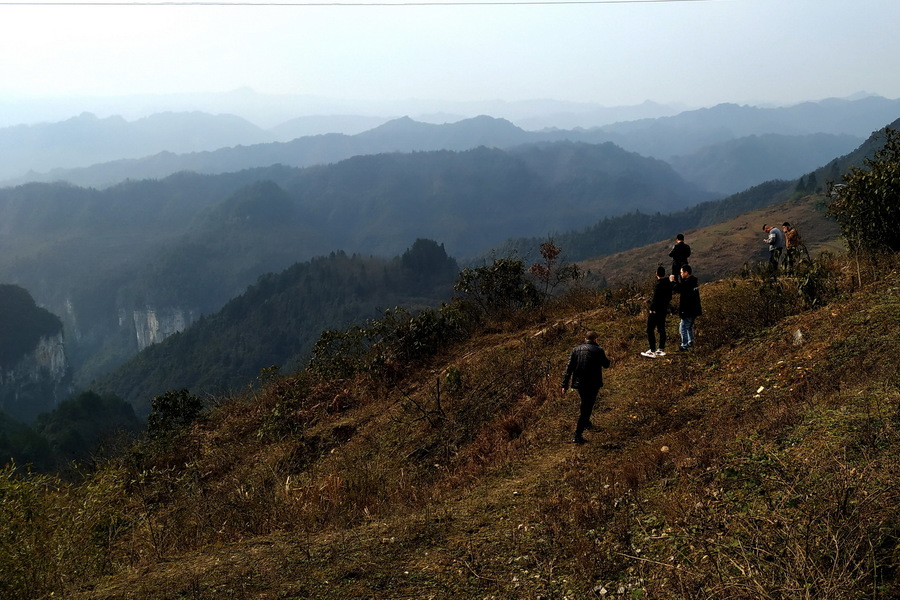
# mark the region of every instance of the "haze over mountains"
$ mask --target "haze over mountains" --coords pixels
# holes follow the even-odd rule
[[[0,282],[17,284],[63,321],[67,351],[76,385],[84,386],[108,373],[142,350],[154,346],[224,307],[264,275],[340,251],[349,254],[348,269],[366,270],[362,256],[398,257],[418,239],[434,240],[452,258],[485,260],[497,248],[527,256],[549,235],[561,242],[571,260],[583,260],[670,238],[672,230],[702,226],[819,189],[871,150],[862,140],[900,115],[899,101],[864,97],[771,109],[731,105],[587,129],[528,131],[505,119],[483,116],[438,125],[401,117],[352,135],[333,133],[269,142],[289,128],[264,130],[234,116],[195,113],[163,113],[136,121],[82,115],[61,123],[13,127],[0,131],[0,148],[18,150],[19,168],[106,156],[138,155],[150,148],[164,149],[155,154],[25,177],[21,184],[0,189]],[[384,298],[413,298],[399,288],[335,314],[333,320],[302,324],[304,339],[283,345],[285,358],[298,363],[315,337],[315,327],[332,327],[371,313]],[[127,381],[116,389],[141,389],[129,401],[146,403],[151,384]],[[243,378],[260,365],[241,360]],[[423,304],[440,302],[440,294],[420,296]]]
[[[763,108],[725,104],[666,117],[620,122],[592,128],[526,130],[503,119],[481,117],[437,125],[404,117],[352,135],[337,133],[298,137],[297,119],[266,131],[238,117],[197,113],[164,113],[129,122],[117,117],[99,119],[87,113],[60,123],[13,127],[0,130],[0,147],[7,157],[0,166],[0,179],[11,185],[31,181],[65,180],[80,186],[105,187],[126,179],[159,178],[183,170],[215,174],[277,163],[300,167],[337,161],[360,154],[448,149],[459,150],[482,146],[505,148],[525,143],[563,140],[596,143],[612,141],[624,149],[671,162],[683,176],[710,191],[727,194],[770,179],[793,177],[857,146],[864,138],[900,113],[900,100],[869,97],[853,100],[830,100],[781,108]],[[372,122],[370,117],[356,117],[357,126]],[[321,121],[337,125],[338,118],[329,116]],[[310,117],[298,120],[309,124]]]

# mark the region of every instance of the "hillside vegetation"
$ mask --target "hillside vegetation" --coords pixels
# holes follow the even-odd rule
[[[138,444],[67,477],[30,474],[18,464],[5,467],[0,482],[0,595],[11,600],[42,598],[166,600],[229,598],[747,598],[886,599],[900,597],[900,363],[894,350],[900,321],[898,215],[900,132],[886,130],[884,147],[834,189],[829,207],[852,254],[804,259],[788,274],[763,264],[701,286],[704,312],[697,325],[697,349],[650,359],[641,357],[650,281],[602,291],[577,279],[550,242],[540,249],[547,263],[528,280],[524,262],[507,258],[459,272],[454,302],[415,313],[388,311],[382,319],[321,335],[306,369],[285,374],[266,368],[252,390],[205,400],[181,389],[154,398],[146,435]],[[560,378],[569,350],[590,330],[598,331],[613,362],[587,445],[569,444],[577,402],[560,391]],[[70,407],[73,413],[105,399],[93,395]]]
[[[348,379],[321,378],[309,371],[280,376],[271,372],[259,391],[221,399],[192,426],[147,441],[76,485],[48,477],[1,477],[0,562],[3,598],[143,599],[282,598],[893,598],[900,594],[900,469],[900,363],[894,350],[900,323],[900,268],[893,257],[875,265],[825,257],[806,271],[813,289],[794,279],[752,275],[703,284],[697,351],[651,360],[638,355],[644,347],[644,294],[576,288],[542,308],[514,310],[487,320],[475,334],[410,362],[372,362]],[[596,330],[613,362],[586,446],[569,445],[577,400],[560,395],[559,382],[568,352],[590,328]]]

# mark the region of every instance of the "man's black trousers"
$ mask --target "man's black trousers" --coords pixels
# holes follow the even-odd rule
[[[592,412],[599,392],[599,388],[595,388],[585,389],[579,388],[578,391],[581,400],[580,405],[580,415],[576,426],[575,437],[577,439],[581,437],[583,433],[590,425]]]
[[[655,312],[653,313],[648,313],[647,326],[647,337],[650,350],[664,349],[666,344],[667,339],[665,326],[666,316],[666,312]],[[659,334],[659,344],[657,347],[655,333],[657,330]]]

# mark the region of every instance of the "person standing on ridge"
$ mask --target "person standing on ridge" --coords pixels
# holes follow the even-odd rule
[[[763,241],[769,245],[770,258],[769,262],[772,267],[777,267],[781,259],[781,254],[785,247],[785,238],[782,232],[776,227],[767,225],[763,225],[763,231],[768,235]]]
[[[672,249],[669,254],[669,257],[672,258],[672,275],[675,276],[676,280],[679,280],[681,267],[687,263],[691,253],[691,247],[684,242],[684,234],[680,233],[676,235],[676,241]]]
[[[647,337],[649,344],[649,350],[640,353],[643,356],[651,358],[666,356],[665,347],[667,338],[666,331],[666,318],[673,292],[672,284],[666,276],[666,272],[664,266],[658,266],[656,275],[657,279],[655,285],[653,295],[648,309],[647,330]],[[656,345],[656,331],[659,335],[659,346]]]
[[[782,227],[785,240],[785,250],[784,263],[788,273],[792,273],[798,255],[800,251],[800,247],[801,243],[800,236],[796,229],[791,226],[789,222],[784,222]]]
[[[680,351],[687,351],[693,347],[694,339],[693,327],[696,317],[702,315],[702,311],[699,292],[699,281],[692,273],[691,265],[684,265],[681,269],[681,281],[677,283],[674,276],[670,276],[670,280],[674,283],[673,291],[680,294],[679,308],[678,313],[681,319],[679,328],[681,339]]]
[[[603,386],[602,369],[610,367],[610,361],[601,347],[597,343],[598,334],[590,330],[586,335],[583,343],[572,350],[564,375],[561,387],[563,395],[568,390],[571,380],[571,387],[577,390],[580,396],[580,412],[575,431],[573,442],[577,444],[584,444],[583,432],[591,426],[590,418],[600,390]]]

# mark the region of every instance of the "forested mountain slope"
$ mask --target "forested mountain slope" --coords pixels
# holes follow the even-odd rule
[[[612,145],[558,143],[505,150],[482,148],[460,152],[447,151],[361,156],[332,165],[298,169],[277,166],[212,176],[182,173],[157,181],[130,181],[101,191],[58,184],[33,184],[0,190],[0,278],[28,288],[40,304],[63,317],[73,363],[81,383],[112,368],[145,346],[222,307],[265,272],[278,272],[294,263],[336,251],[393,256],[403,252],[416,238],[425,237],[444,243],[450,255],[463,256],[483,252],[514,234],[543,235],[555,228],[565,229],[637,208],[650,211],[688,206],[712,197],[680,179],[666,163],[628,153]]]
[[[443,247],[432,241],[419,239],[404,253],[392,260],[339,253],[296,264],[278,274],[268,273],[216,313],[200,319],[186,330],[144,350],[121,367],[91,384],[94,389],[117,395],[134,405],[139,414],[148,415],[152,398],[171,390],[187,389],[198,395],[230,393],[254,385],[263,370],[272,367],[294,370],[306,365],[313,345],[325,329],[342,329],[381,316],[384,310],[401,306],[411,310],[437,305],[449,298],[459,269],[456,261],[448,257]]]

